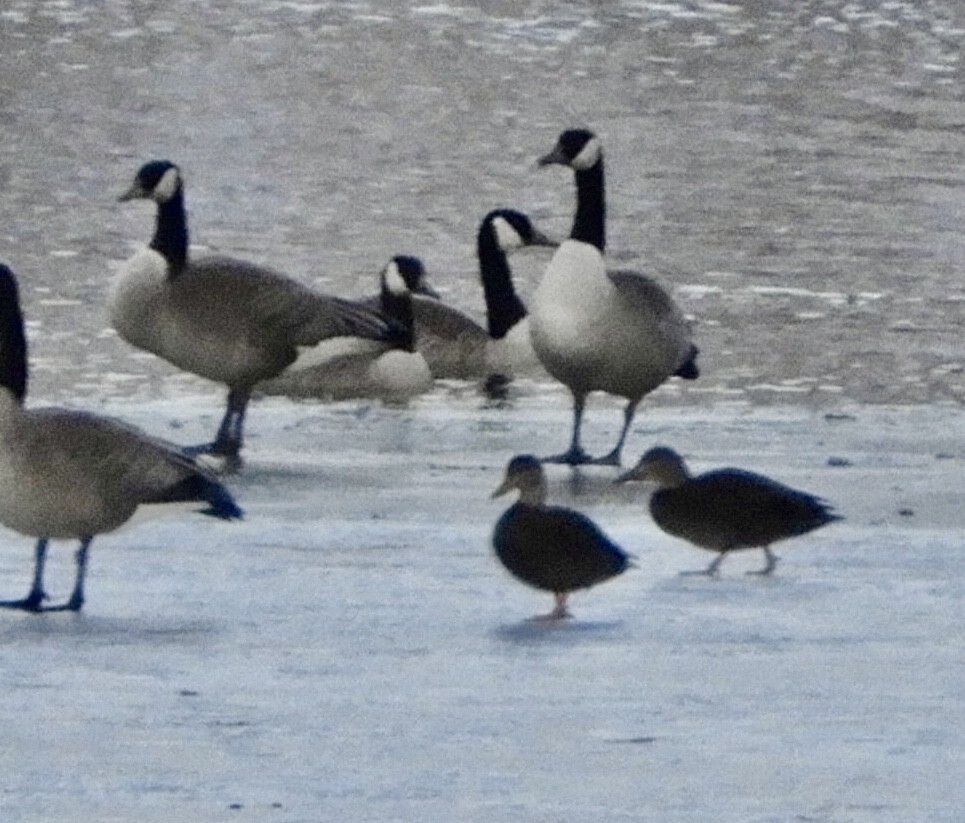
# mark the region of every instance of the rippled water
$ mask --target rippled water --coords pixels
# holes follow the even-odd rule
[[[109,330],[103,305],[114,263],[148,238],[153,218],[149,206],[115,203],[140,163],[157,155],[176,160],[186,171],[194,241],[199,246],[263,260],[343,295],[368,293],[386,257],[402,251],[421,255],[447,299],[481,312],[473,255],[476,223],[493,206],[510,204],[529,212],[547,231],[565,235],[573,209],[572,180],[564,171],[536,171],[535,162],[565,125],[588,124],[602,135],[607,150],[612,259],[663,276],[695,320],[705,376],[695,384],[660,390],[664,402],[737,398],[833,404],[845,397],[875,403],[965,400],[963,184],[965,9],[951,0],[903,2],[780,1],[372,3],[8,1],[0,11],[0,254],[21,276],[30,323],[35,397],[154,395],[198,384],[155,359],[132,351]],[[516,258],[524,293],[531,288],[545,262],[539,255]]]

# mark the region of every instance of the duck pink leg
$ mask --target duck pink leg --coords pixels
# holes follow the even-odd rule
[[[540,621],[552,621],[570,618],[571,614],[566,607],[569,592],[558,592],[554,594],[555,605],[552,611],[544,615],[539,615],[532,619]]]

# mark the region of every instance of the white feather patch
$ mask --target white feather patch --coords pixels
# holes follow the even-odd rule
[[[399,270],[397,263],[393,260],[388,263],[383,272],[383,281],[385,286],[389,292],[397,296],[404,296],[409,290],[407,285]]]
[[[570,165],[574,170],[581,171],[591,168],[599,161],[602,151],[602,147],[598,138],[592,137],[583,148],[573,159]]]
[[[158,203],[164,203],[171,199],[177,191],[181,181],[180,173],[177,167],[170,167],[162,176],[153,190],[151,194],[152,199]]]
[[[523,241],[520,235],[512,225],[504,217],[498,216],[492,220],[492,225],[499,248],[505,252],[511,251],[519,248],[524,245]]]
[[[300,371],[323,366],[347,355],[368,354],[375,356],[386,350],[387,344],[380,342],[352,336],[343,336],[324,340],[315,346],[305,347],[299,347],[297,359],[286,369],[285,373]]]

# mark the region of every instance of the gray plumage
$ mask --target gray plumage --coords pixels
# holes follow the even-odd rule
[[[121,336],[134,346],[152,352],[184,370],[227,385],[229,390],[227,409],[216,438],[207,451],[236,458],[242,446],[244,416],[254,384],[277,375],[296,362],[300,350],[337,336],[355,336],[393,343],[400,330],[377,311],[357,303],[324,295],[267,267],[223,256],[189,259],[187,221],[180,169],[166,161],[152,161],[141,168],[132,186],[120,199],[147,198],[158,204],[156,227],[150,246],[127,261],[116,282],[111,301],[111,321]]]
[[[56,408],[26,409],[23,404],[26,395],[27,355],[16,280],[8,268],[0,265],[0,523],[20,533],[38,538],[33,584],[25,599],[0,602],[0,606],[35,611],[80,609],[84,601],[84,581],[89,545],[95,535],[113,531],[128,521],[142,504],[196,503],[198,512],[224,519],[238,519],[243,515],[226,489],[191,457],[174,447],[115,420],[81,412]],[[77,555],[77,575],[72,595],[62,606],[44,606],[43,571],[49,539],[78,539],[82,543]]]
[[[577,208],[570,237],[559,246],[530,302],[530,327],[533,347],[546,370],[571,390],[574,413],[570,449],[550,460],[572,464],[595,463],[619,465],[622,448],[640,399],[674,375],[690,380],[698,377],[696,346],[692,343],[690,327],[679,307],[656,281],[637,272],[605,270],[605,205],[603,156],[599,138],[584,128],[564,131],[553,150],[539,160],[541,165],[562,164],[576,172]],[[584,451],[580,442],[583,413],[587,396],[594,391],[603,391],[626,398],[623,426],[615,447],[603,458],[591,459]]]

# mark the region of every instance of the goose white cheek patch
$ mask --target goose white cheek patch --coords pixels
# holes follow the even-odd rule
[[[508,251],[520,248],[523,244],[522,238],[512,225],[504,217],[496,217],[492,222],[493,229],[495,234],[498,246],[504,251]]]
[[[601,144],[598,138],[594,137],[588,141],[581,151],[574,157],[571,163],[571,167],[575,170],[580,171],[588,169],[595,165],[601,157]]]
[[[180,175],[177,168],[172,167],[165,172],[154,188],[152,194],[152,199],[159,203],[164,203],[171,199],[176,192],[180,184]]]
[[[390,293],[399,296],[405,295],[409,290],[407,285],[399,270],[397,263],[392,260],[386,267],[383,273],[383,282]]]

